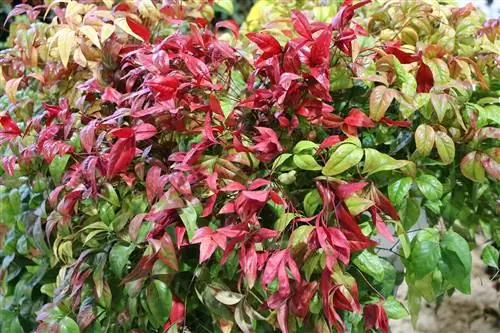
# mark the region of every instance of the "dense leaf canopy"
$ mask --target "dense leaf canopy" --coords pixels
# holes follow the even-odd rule
[[[11,31],[6,50],[0,52],[0,154],[0,332],[9,332],[339,332],[388,331],[388,318],[418,317],[421,298],[431,302],[454,290],[470,293],[471,249],[478,231],[490,241],[482,256],[485,263],[498,269],[500,148],[499,20],[488,20],[471,5],[458,9],[444,1],[347,1],[313,6],[308,1],[258,2],[241,25],[231,18],[243,19],[234,1],[161,1],[63,0],[33,6],[21,3],[10,11]],[[406,305],[392,297],[395,287],[404,281],[410,286]],[[272,18],[258,14],[265,8]],[[429,227],[415,226],[424,219]]]

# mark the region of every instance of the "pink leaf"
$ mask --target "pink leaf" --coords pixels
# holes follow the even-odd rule
[[[144,123],[134,127],[136,141],[139,141],[148,139],[156,135],[157,131],[155,126],[151,124],[147,123]]]
[[[295,29],[297,33],[301,35],[303,37],[309,40],[312,40],[311,27],[308,21],[308,20],[302,12],[298,10],[294,9],[293,11],[292,9],[292,21]]]

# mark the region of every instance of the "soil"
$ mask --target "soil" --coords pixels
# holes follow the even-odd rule
[[[499,281],[495,282],[491,280],[491,276],[486,273],[486,269],[480,258],[480,249],[473,251],[473,262],[471,286],[472,291],[471,295],[465,295],[457,291],[450,297],[446,297],[440,306],[426,304],[422,304],[416,330],[413,329],[409,318],[396,321],[390,321],[391,333],[496,333],[500,332],[500,300]],[[398,289],[397,297],[401,300],[405,299],[407,291],[407,286],[403,285]]]

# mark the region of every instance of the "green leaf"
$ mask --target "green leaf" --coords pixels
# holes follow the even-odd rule
[[[5,324],[0,325],[0,329],[5,329],[5,332],[12,333],[23,333],[25,332],[19,321],[19,319],[16,315],[16,317],[5,322]],[[1,316],[0,314],[0,319],[4,319]],[[9,327],[8,329],[6,328],[5,327],[5,326]]]
[[[395,205],[398,206],[405,200],[411,188],[413,181],[411,177],[406,177],[399,179],[393,183],[388,186],[388,193],[390,201]]]
[[[327,176],[333,176],[339,174],[352,167],[358,164],[361,160],[363,156],[363,151],[364,150],[353,144],[341,144],[335,151],[331,156],[323,169],[323,174]]]
[[[105,183],[104,185],[104,189],[102,195],[103,198],[114,206],[118,207],[122,206],[120,200],[116,191],[110,183]]]
[[[293,160],[296,165],[301,169],[305,170],[316,171],[321,170],[322,168],[316,161],[313,156],[309,155],[294,155]]]
[[[430,126],[425,124],[420,124],[415,132],[415,140],[417,152],[423,156],[429,155],[434,145],[435,137],[435,133],[434,129]]]
[[[380,257],[372,253],[367,250],[364,250],[356,256],[353,260],[354,265],[355,265],[363,272],[373,277],[376,281],[382,282],[384,278],[384,266],[382,262]]]
[[[54,184],[59,184],[61,180],[63,174],[66,168],[66,166],[69,160],[70,156],[69,154],[64,154],[63,156],[57,155],[56,155],[52,161],[49,166],[49,171],[52,178],[54,182]]]
[[[449,164],[453,162],[455,157],[455,146],[453,141],[445,132],[438,131],[436,134],[435,143],[438,153],[441,159],[444,164]]]
[[[297,171],[293,170],[290,171],[285,173],[280,174],[278,177],[279,182],[283,184],[288,185],[292,184],[296,181],[296,177]]]
[[[421,296],[415,288],[411,286],[409,286],[408,293],[408,303],[409,311],[411,318],[412,326],[416,331],[418,317],[421,307]]]
[[[435,269],[434,271],[430,273],[423,277],[416,279],[412,281],[413,277],[408,276],[407,280],[412,282],[414,287],[423,298],[427,301],[431,303],[435,302],[439,296],[443,293],[443,279],[442,274],[439,269]]]
[[[124,268],[128,261],[130,255],[134,250],[136,245],[132,244],[127,246],[117,243],[112,247],[109,255],[110,267],[113,272],[116,276],[121,277]]]
[[[393,60],[394,67],[398,81],[402,85],[401,92],[406,95],[412,97],[416,94],[417,83],[415,77],[411,74],[404,68],[396,57],[394,57]]]
[[[148,308],[151,313],[157,324],[161,325],[167,321],[170,312],[172,301],[172,294],[167,284],[160,280],[154,279],[152,283],[146,288],[146,292],[145,294]]]
[[[499,264],[498,266],[499,260],[499,250],[494,247],[493,245],[489,244],[483,249],[481,256],[481,258],[486,265],[499,269]]]
[[[409,313],[407,309],[403,306],[401,302],[394,298],[394,296],[389,296],[384,302],[383,306],[387,314],[390,319],[401,319],[409,315]]]
[[[221,11],[230,16],[232,16],[234,13],[234,9],[233,0],[219,0],[215,2],[214,3],[214,9],[218,11]]]
[[[430,100],[433,107],[436,112],[439,122],[443,121],[444,118],[449,107],[448,98],[447,100],[447,95],[443,94],[431,94]]]
[[[198,228],[197,223],[196,225],[198,215],[197,214],[196,210],[193,204],[191,204],[186,207],[180,209],[179,215],[186,229],[186,231],[188,235],[189,240],[191,240],[195,233]]]
[[[466,155],[462,160],[460,164],[460,168],[463,175],[469,179],[476,182],[483,182],[486,180],[485,171],[482,165],[481,160],[481,154],[474,151]]]
[[[281,231],[285,230],[288,225],[297,215],[294,213],[286,213],[282,215],[281,215],[275,223],[275,229],[281,232]]]
[[[304,204],[304,211],[306,215],[307,216],[313,216],[316,210],[321,204],[321,198],[318,190],[314,189],[307,193],[304,199],[303,206]]]
[[[441,257],[441,253],[439,245],[439,232],[435,229],[427,228],[418,232],[414,239],[412,240],[411,249],[411,254],[407,261],[406,265],[409,270],[414,273],[417,279],[422,278],[437,268],[438,263]]]
[[[80,331],[78,326],[76,322],[70,317],[66,316],[59,323],[59,333],[79,333]]]
[[[338,65],[330,68],[330,88],[333,92],[335,90],[346,89],[353,87],[352,73],[349,68],[343,65]]]
[[[472,261],[469,245],[465,239],[455,232],[451,231],[447,231],[444,235],[441,244],[441,253],[442,259],[439,264],[439,268],[443,276],[443,278],[452,284],[456,288],[462,292],[468,294],[470,293],[470,277]]]
[[[441,198],[443,194],[443,186],[439,180],[435,177],[431,175],[422,175],[416,178],[416,183],[419,189],[425,197],[429,200],[437,200]]]
[[[433,75],[435,85],[439,85],[448,84],[450,80],[450,75],[448,65],[443,60],[439,58],[435,58],[429,59],[424,57],[423,60],[426,65],[428,65]]]
[[[215,293],[215,298],[220,302],[223,304],[228,305],[234,305],[238,303],[242,300],[244,296],[241,294],[229,291],[220,291]]]
[[[293,151],[294,154],[299,154],[303,152],[304,151],[315,151],[319,146],[318,144],[311,141],[303,140],[301,141],[300,141],[294,146]]]
[[[113,221],[115,217],[115,213],[113,207],[107,202],[103,202],[99,209],[99,216],[102,222],[104,222],[106,225],[110,225],[112,221]]]
[[[293,154],[286,153],[279,156],[278,157],[273,163],[272,168],[274,170],[277,168],[289,159],[292,155]]]
[[[397,160],[386,154],[381,153],[375,149],[369,148],[364,149],[365,157],[363,172],[368,175],[378,172],[382,171],[386,171],[390,170],[399,169],[407,165],[410,162],[408,161]]]
[[[294,247],[300,243],[307,243],[309,235],[313,231],[315,227],[310,225],[302,225],[294,229],[290,237],[289,242],[293,248]]]
[[[401,207],[399,211],[404,230],[408,230],[416,224],[421,213],[420,204],[416,199],[409,199],[403,201]]]
[[[402,221],[394,221],[395,229],[401,244],[401,248],[403,253],[404,258],[409,258],[411,254],[411,250],[410,241],[408,235],[401,222]]]
[[[395,90],[387,87],[383,85],[379,85],[373,89],[370,98],[370,118],[377,121],[384,117],[387,110],[391,104],[394,98],[398,96],[398,92]]]
[[[360,214],[368,209],[374,205],[374,202],[368,199],[363,198],[353,195],[352,195],[345,199],[345,202],[351,215],[356,216]]]

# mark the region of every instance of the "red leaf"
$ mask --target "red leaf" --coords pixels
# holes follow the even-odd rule
[[[219,101],[216,96],[212,94],[211,96],[210,94],[209,104],[211,111],[218,115],[220,120],[223,121],[225,118],[225,116],[222,109]]]
[[[243,190],[242,195],[249,199],[254,200],[259,202],[264,203],[267,201],[269,192],[268,190],[262,190],[260,191],[244,191]]]
[[[265,58],[275,55],[280,54],[282,51],[281,45],[279,43],[274,37],[269,34],[265,32],[252,32],[245,35],[253,42],[264,52]]]
[[[9,155],[11,156],[6,156],[2,158],[2,166],[6,173],[12,176],[14,175],[14,171],[16,160],[17,162],[17,157],[13,155]]]
[[[114,144],[110,152],[107,169],[107,177],[110,178],[127,169],[129,165],[135,156],[136,145],[135,143],[135,139],[133,136],[128,138],[120,139]]]
[[[178,271],[178,262],[176,252],[171,237],[167,234],[169,233],[165,233],[161,239],[161,244],[160,242],[161,247],[159,253],[158,251],[159,257],[159,259],[163,261],[168,266],[176,271]]]
[[[336,194],[342,199],[344,199],[353,194],[359,191],[365,187],[368,183],[364,182],[357,182],[355,183],[339,184],[336,189]]]
[[[104,93],[101,97],[102,101],[105,102],[109,102],[114,103],[116,104],[119,100],[121,98],[122,94],[115,89],[111,87],[106,87],[104,91]]]
[[[236,181],[230,183],[221,189],[219,190],[223,192],[241,191],[246,190],[245,186],[238,182],[234,182]]]
[[[95,135],[96,121],[92,120],[85,126],[80,130],[80,140],[83,147],[86,153],[90,154],[92,150],[95,140]]]
[[[284,302],[278,310],[277,317],[277,318],[279,326],[282,332],[283,333],[287,333],[289,332],[288,327],[288,305]]]
[[[151,204],[154,199],[162,194],[163,190],[163,187],[159,186],[160,182],[161,168],[157,166],[152,166],[154,167],[151,167],[147,174],[145,184],[148,201]]]
[[[203,78],[210,81],[210,72],[207,66],[204,62],[199,59],[188,54],[183,54],[182,57],[183,58],[188,69],[197,79]]]
[[[332,146],[341,141],[341,139],[339,135],[333,135],[328,137],[319,145],[318,151],[322,150],[323,149],[328,148]]]
[[[379,234],[386,238],[389,242],[393,243],[394,239],[389,229],[386,225],[382,219],[378,213],[377,215],[377,211],[376,207],[371,206],[370,211],[372,218],[374,224]]]
[[[287,254],[288,254],[287,250],[276,251],[267,261],[266,267],[262,276],[262,282],[266,285],[272,282],[277,275],[278,273],[278,269],[281,264],[285,259]]]
[[[0,124],[3,128],[3,132],[6,133],[16,136],[21,135],[21,131],[17,125],[8,114],[3,114],[5,115],[0,115]]]
[[[329,30],[324,30],[316,39],[311,49],[311,62],[313,66],[318,66],[322,65],[325,66],[329,65],[330,57],[330,47],[332,39],[332,32]]]
[[[221,28],[226,28],[230,30],[235,36],[237,39],[239,36],[239,28],[235,20],[223,20],[225,21],[221,21],[217,22],[215,26],[217,30]]]
[[[350,125],[350,126],[371,128],[375,126],[375,123],[364,113],[360,110],[355,108],[349,112],[348,116],[344,119],[344,123]]]
[[[366,4],[371,2],[371,0],[365,0],[359,2],[352,6],[352,0],[345,0],[343,5],[338,9],[336,16],[332,20],[332,25],[333,29],[338,30],[342,29],[349,24],[354,15],[354,10]]]
[[[318,285],[316,281],[310,282],[302,281],[297,287],[295,293],[292,298],[290,302],[290,309],[297,317],[304,318],[308,314],[309,310],[309,306],[311,302],[312,298],[317,291]]]
[[[384,117],[378,122],[383,123],[391,127],[408,127],[412,125],[411,121],[399,121],[390,119],[386,117]]]
[[[430,91],[434,84],[434,81],[432,72],[429,67],[426,64],[422,63],[419,68],[416,74],[417,88],[417,92],[420,93],[426,93]]]
[[[293,10],[292,11],[292,22],[297,33],[309,40],[312,40],[311,26],[310,25],[307,18],[306,17],[301,11],[295,9]]]
[[[177,77],[169,76],[162,76],[161,78],[157,78],[153,80],[147,81],[145,83],[146,86],[150,88],[152,92],[158,93],[158,97],[162,99],[171,99],[175,94],[179,86],[180,82]],[[151,112],[155,112],[160,111],[153,108],[151,108]]]
[[[118,138],[123,139],[133,137],[135,133],[133,128],[124,127],[122,128],[117,128],[110,131],[109,134],[110,134]]]
[[[169,317],[169,320],[164,324],[163,331],[165,333],[167,333],[171,326],[184,320],[185,312],[185,307],[183,303],[175,296],[174,296],[172,300],[172,305]]]
[[[256,178],[258,179],[253,180],[249,187],[247,188],[250,190],[254,190],[261,187],[269,185],[271,182],[268,180],[260,178]]]
[[[156,127],[151,124],[147,123],[144,123],[134,127],[136,141],[139,141],[148,139],[156,135],[157,132]]]
[[[401,41],[391,41],[385,43],[384,48],[385,52],[389,54],[393,54],[402,64],[407,64],[419,61],[421,60],[421,55],[415,55],[408,53],[404,52],[401,48]]]
[[[136,21],[128,17],[126,19],[128,25],[133,32],[142,38],[144,42],[149,43],[149,42],[151,35],[149,29],[144,26]]]
[[[373,199],[375,202],[377,207],[381,209],[384,213],[388,215],[394,220],[400,220],[400,217],[398,213],[387,197],[374,186],[372,184],[372,195]]]
[[[365,323],[365,330],[367,331],[371,329],[371,328],[375,328],[380,330],[385,333],[389,332],[388,318],[384,308],[382,304],[378,303],[376,304],[369,304],[364,307],[363,312],[364,319]]]

